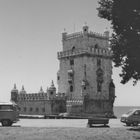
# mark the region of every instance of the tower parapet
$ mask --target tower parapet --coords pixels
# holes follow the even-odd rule
[[[50,99],[54,99],[56,96],[56,89],[54,85],[53,80],[50,87],[49,87],[47,92],[49,100]]]
[[[89,27],[87,26],[83,26],[83,31],[70,34],[66,34],[68,33],[66,31],[62,33],[62,39],[66,41],[66,40],[75,39],[76,38],[85,36],[94,38],[98,38],[106,40],[109,40],[109,31],[106,30],[103,34],[95,32],[89,31]]]
[[[74,50],[70,50],[58,52],[57,57],[58,55],[58,59],[69,57],[74,56],[79,56],[84,54],[89,55],[91,55],[95,57],[98,56],[102,56],[107,58],[111,58],[113,54],[111,50],[107,49],[95,48],[89,48],[85,49],[76,49],[73,51]]]
[[[20,94],[26,94],[26,92],[24,88],[24,86],[22,86],[22,88],[20,92]]]

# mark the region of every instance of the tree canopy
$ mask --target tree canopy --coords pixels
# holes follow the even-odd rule
[[[113,52],[113,60],[115,64],[115,67],[121,67],[122,71],[120,75],[122,79],[121,83],[125,84],[126,83],[130,80],[132,79],[135,85],[139,79],[140,81],[140,0],[100,0],[99,2],[98,13],[99,17],[104,18],[111,22],[113,32],[112,36],[110,40],[110,44],[112,48]]]

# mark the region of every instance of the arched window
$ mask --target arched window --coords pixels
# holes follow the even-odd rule
[[[60,80],[60,76],[57,76],[57,80]]]
[[[74,59],[70,59],[70,65],[74,65]]]
[[[99,48],[98,47],[98,44],[95,44],[95,49]]]
[[[72,49],[73,52],[75,50],[75,46],[73,46]]]
[[[30,112],[34,111],[33,110],[32,106],[31,108],[30,106]]]
[[[25,113],[27,109],[26,108],[25,106],[23,110],[24,110],[24,111]]]
[[[100,68],[98,68],[97,72],[96,70],[97,78],[97,92],[101,92],[102,90],[103,76],[103,70]]]
[[[99,58],[97,58],[97,66],[101,66],[101,59]]]
[[[39,112],[39,108],[36,108],[36,112]]]
[[[99,81],[98,80],[97,87],[97,91],[100,92],[101,92],[101,91],[102,87],[101,89],[102,83]]]
[[[73,92],[73,86],[71,84],[70,88],[70,92]]]
[[[45,112],[45,108],[42,108],[42,112]]]

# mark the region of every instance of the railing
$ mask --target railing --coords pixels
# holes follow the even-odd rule
[[[67,105],[83,105],[83,100],[68,100],[66,101]]]
[[[58,59],[71,56],[75,56],[83,54],[96,55],[102,56],[111,57],[113,53],[112,52],[112,51],[105,49],[101,49],[97,48],[99,49],[92,48],[90,49],[82,49],[78,50],[80,49],[72,51],[73,50],[71,50],[60,52],[58,52]]]
[[[76,38],[84,34],[81,32],[77,32],[76,33],[68,34],[69,35],[65,34],[67,35],[63,38],[67,40],[69,39]]]
[[[85,36],[86,35],[90,37],[96,37],[104,39],[109,39],[107,38],[109,37],[104,34],[93,32],[92,31],[88,32],[87,34],[85,34],[82,32],[78,32],[70,34],[68,34],[66,33],[63,37],[64,40],[67,40],[75,38],[82,36]]]
[[[38,93],[31,93],[29,94],[19,94],[18,97],[18,101],[38,101],[45,100],[49,100],[49,98],[46,93],[42,94]],[[55,99],[59,99],[57,98],[61,99],[64,99],[66,97],[65,94],[62,93],[60,94],[61,93],[57,94],[54,98]]]
[[[88,34],[88,36],[92,37],[96,37],[105,39],[109,38],[105,35],[100,33],[90,31]]]

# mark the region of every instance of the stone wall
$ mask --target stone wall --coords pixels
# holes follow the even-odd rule
[[[35,100],[37,101],[23,101],[17,102],[18,105],[20,109],[20,114],[36,115],[49,115],[62,113],[66,112],[66,100],[37,100],[39,101]]]
[[[67,102],[67,112],[76,113],[77,111],[77,114],[81,112],[90,113],[99,113],[112,112],[113,107],[109,96],[109,86],[112,79],[112,51],[110,50],[108,40],[109,42],[109,32],[105,30],[104,34],[94,33],[88,30],[88,26],[84,26],[82,32],[79,32],[71,34],[67,34],[66,32],[62,34],[62,41],[63,47],[61,52],[58,52],[58,58],[60,62],[59,66],[58,77],[58,92],[65,93],[67,97],[68,100],[71,100],[71,102]],[[84,96],[88,96],[88,101],[84,101],[86,102],[82,105],[80,104],[74,104],[76,103],[72,100],[78,101],[76,100],[84,100]],[[69,63],[73,60],[73,64]],[[85,108],[85,110],[82,109]]]

